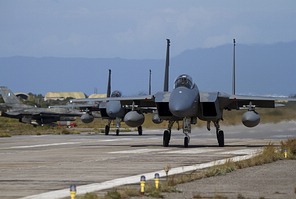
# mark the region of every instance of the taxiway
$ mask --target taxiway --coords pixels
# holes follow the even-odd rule
[[[100,134],[58,135],[28,136],[14,136],[10,138],[0,138],[0,198],[8,199],[17,198],[41,198],[43,193],[58,193],[50,198],[61,198],[65,196],[59,194],[61,190],[66,191],[68,196],[68,189],[71,184],[76,184],[79,193],[79,188],[113,182],[116,179],[122,179],[127,180],[131,177],[149,173],[152,174],[157,171],[161,171],[167,166],[173,168],[183,168],[187,166],[198,165],[238,156],[243,156],[251,154],[259,150],[269,143],[279,144],[280,141],[289,138],[296,137],[296,122],[285,122],[276,124],[263,124],[253,129],[249,129],[241,126],[235,126],[223,127],[225,134],[225,147],[221,148],[217,146],[217,142],[214,130],[207,132],[205,128],[199,129],[200,128],[193,129],[190,142],[189,148],[183,148],[183,135],[181,131],[173,130],[170,147],[162,147],[162,134],[163,130],[154,130],[144,129],[143,136],[138,136],[136,132],[121,133],[118,137],[111,133],[107,136]]]

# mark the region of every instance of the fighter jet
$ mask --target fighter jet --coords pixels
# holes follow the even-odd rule
[[[119,135],[120,127],[121,122],[124,121],[128,126],[133,127],[137,127],[138,131],[138,135],[142,135],[142,125],[144,121],[144,115],[136,111],[132,111],[133,107],[132,105],[128,106],[122,106],[120,100],[116,99],[121,99],[122,95],[121,91],[115,90],[111,93],[111,70],[109,69],[108,83],[107,90],[107,98],[99,98],[79,99],[75,99],[70,101],[71,105],[69,106],[74,106],[79,108],[87,112],[82,119],[86,118],[92,120],[94,111],[99,111],[102,119],[106,119],[109,121],[105,127],[105,135],[109,134],[111,122],[114,121],[116,122],[116,135]],[[129,119],[132,118],[132,120]]]
[[[141,113],[142,110],[154,108],[154,111],[152,119],[154,123],[160,123],[165,120],[168,121],[168,127],[163,134],[163,146],[168,148],[171,137],[171,130],[174,123],[181,121],[183,122],[182,128],[185,136],[184,139],[184,146],[188,147],[190,141],[191,125],[196,124],[198,119],[207,122],[207,129],[210,130],[210,124],[213,123],[216,129],[216,134],[219,147],[224,147],[224,133],[219,124],[222,119],[223,121],[223,110],[235,110],[244,109],[248,110],[242,115],[242,123],[247,127],[256,127],[260,122],[260,117],[255,108],[275,108],[277,100],[282,100],[293,101],[293,99],[283,98],[260,97],[236,95],[234,89],[232,95],[221,92],[201,92],[190,76],[186,74],[182,74],[177,77],[175,81],[173,90],[169,93],[168,89],[169,69],[169,54],[170,40],[167,38],[167,47],[165,67],[164,90],[148,96],[122,97],[115,100],[119,100],[122,106],[131,106],[136,107],[136,111]],[[131,114],[129,119],[137,121],[137,118]],[[132,111],[125,114],[129,115]],[[112,100],[110,97],[108,100]]]
[[[85,114],[82,112],[77,110],[62,108],[40,108],[28,105],[23,104],[14,94],[9,88],[0,85],[0,93],[4,101],[5,102],[0,104],[1,110],[1,115],[5,117],[14,118],[19,119],[19,122],[24,123],[30,124],[34,126],[41,126],[45,125],[52,124],[58,121],[74,121],[76,116],[82,116]]]

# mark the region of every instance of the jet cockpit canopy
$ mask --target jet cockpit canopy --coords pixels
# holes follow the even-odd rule
[[[175,81],[174,87],[176,88],[179,87],[185,87],[191,89],[192,89],[194,85],[192,81],[192,79],[189,75],[183,74],[179,76],[178,76],[176,80]]]
[[[111,97],[121,97],[122,95],[120,91],[116,90],[112,92]]]

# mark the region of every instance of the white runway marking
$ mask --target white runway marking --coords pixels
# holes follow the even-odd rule
[[[192,149],[185,149],[165,152],[161,152],[163,153],[174,154],[198,154],[210,152],[220,151],[224,149],[217,149],[201,148],[194,148]]]
[[[238,150],[230,151],[220,152],[216,154],[220,154],[224,155],[222,154],[228,155],[226,154],[239,155],[252,154],[260,152],[258,151],[260,150],[248,149],[241,149],[243,150]]]
[[[108,153],[115,154],[136,154],[143,153],[156,152],[168,150],[170,149],[135,149],[137,150],[132,150],[118,151],[110,152]]]
[[[166,175],[164,170],[162,170],[153,172],[121,178],[116,179],[99,183],[95,183],[87,185],[77,186],[77,194],[80,195],[92,192],[108,189],[119,186],[123,185],[139,183],[141,175],[145,175],[147,181],[148,180],[154,179],[155,173],[159,173],[162,178]],[[234,161],[239,161],[243,160],[248,159],[254,156],[258,149],[252,149],[254,150],[249,150],[250,154],[242,156],[237,156],[232,158],[228,158],[210,162],[201,164],[197,164],[190,166],[185,166],[176,168],[172,168],[169,173],[169,175],[173,175],[191,171],[203,169],[214,166],[215,165],[219,165],[224,163],[229,160]],[[69,197],[69,188],[65,189],[59,190],[36,195],[25,197],[21,199],[58,199],[62,198]]]
[[[53,146],[70,145],[80,144],[83,142],[65,142],[63,143],[55,143],[45,144],[31,145],[19,146],[15,146],[4,148],[0,148],[1,150],[8,149],[26,149],[31,148],[48,147]],[[119,138],[115,139],[108,139],[102,140],[90,141],[93,142],[109,142],[124,141],[128,141],[133,139],[131,138]],[[39,135],[38,137],[40,137]]]
[[[79,144],[82,142],[67,142],[63,143],[59,143],[45,144],[34,145],[20,146],[9,147],[9,149],[18,149],[33,148],[44,147],[53,146],[68,145]]]
[[[132,138],[119,138],[115,139],[109,139],[99,140],[97,141],[104,142],[110,142],[121,141],[125,141],[132,140]]]
[[[273,135],[275,136],[271,136],[271,138],[284,139],[294,138],[296,136],[292,135]]]

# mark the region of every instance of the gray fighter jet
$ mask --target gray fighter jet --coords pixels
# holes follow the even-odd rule
[[[144,115],[141,113],[132,111],[132,106],[122,106],[120,100],[116,99],[121,99],[122,95],[120,91],[116,90],[111,93],[111,70],[109,70],[108,82],[107,91],[107,98],[99,98],[79,99],[71,100],[69,106],[76,107],[88,113],[82,117],[82,121],[87,119],[88,120],[93,120],[93,116],[94,112],[99,111],[102,119],[107,119],[108,123],[105,127],[105,135],[109,134],[111,122],[114,121],[116,122],[116,135],[119,135],[120,127],[121,122],[124,121],[128,126],[133,127],[137,127],[139,135],[142,135],[142,125],[144,121]],[[129,119],[132,118],[132,120]]]
[[[1,112],[1,116],[19,119],[19,122],[31,124],[35,126],[41,126],[45,125],[52,124],[58,121],[74,121],[76,116],[82,116],[85,114],[82,112],[77,110],[64,108],[40,108],[23,104],[14,94],[9,88],[0,85],[0,93],[4,101],[5,102],[0,104]]]
[[[133,115],[134,112],[140,114],[148,109],[154,112],[152,119],[154,123],[160,123],[165,120],[168,121],[168,127],[163,134],[163,146],[168,147],[171,137],[171,130],[174,122],[183,122],[182,128],[185,136],[184,139],[184,146],[188,147],[190,139],[191,128],[191,124],[196,124],[198,119],[207,122],[207,129],[210,130],[210,124],[213,123],[216,129],[217,140],[220,147],[224,147],[224,133],[219,124],[222,119],[223,121],[223,110],[233,110],[246,109],[246,112],[242,116],[242,123],[247,127],[256,127],[260,122],[260,117],[255,108],[275,108],[278,100],[296,101],[293,99],[283,98],[261,97],[235,95],[235,89],[231,95],[221,92],[201,92],[188,74],[183,74],[177,77],[174,84],[174,89],[170,92],[168,91],[169,63],[169,54],[170,40],[167,38],[167,48],[165,70],[164,90],[153,95],[129,97],[122,97],[115,100],[120,102],[122,107],[131,106],[133,107],[132,111],[126,113],[125,117],[129,115],[129,120],[132,121],[137,122],[138,118]],[[113,101],[112,97],[106,100]]]

